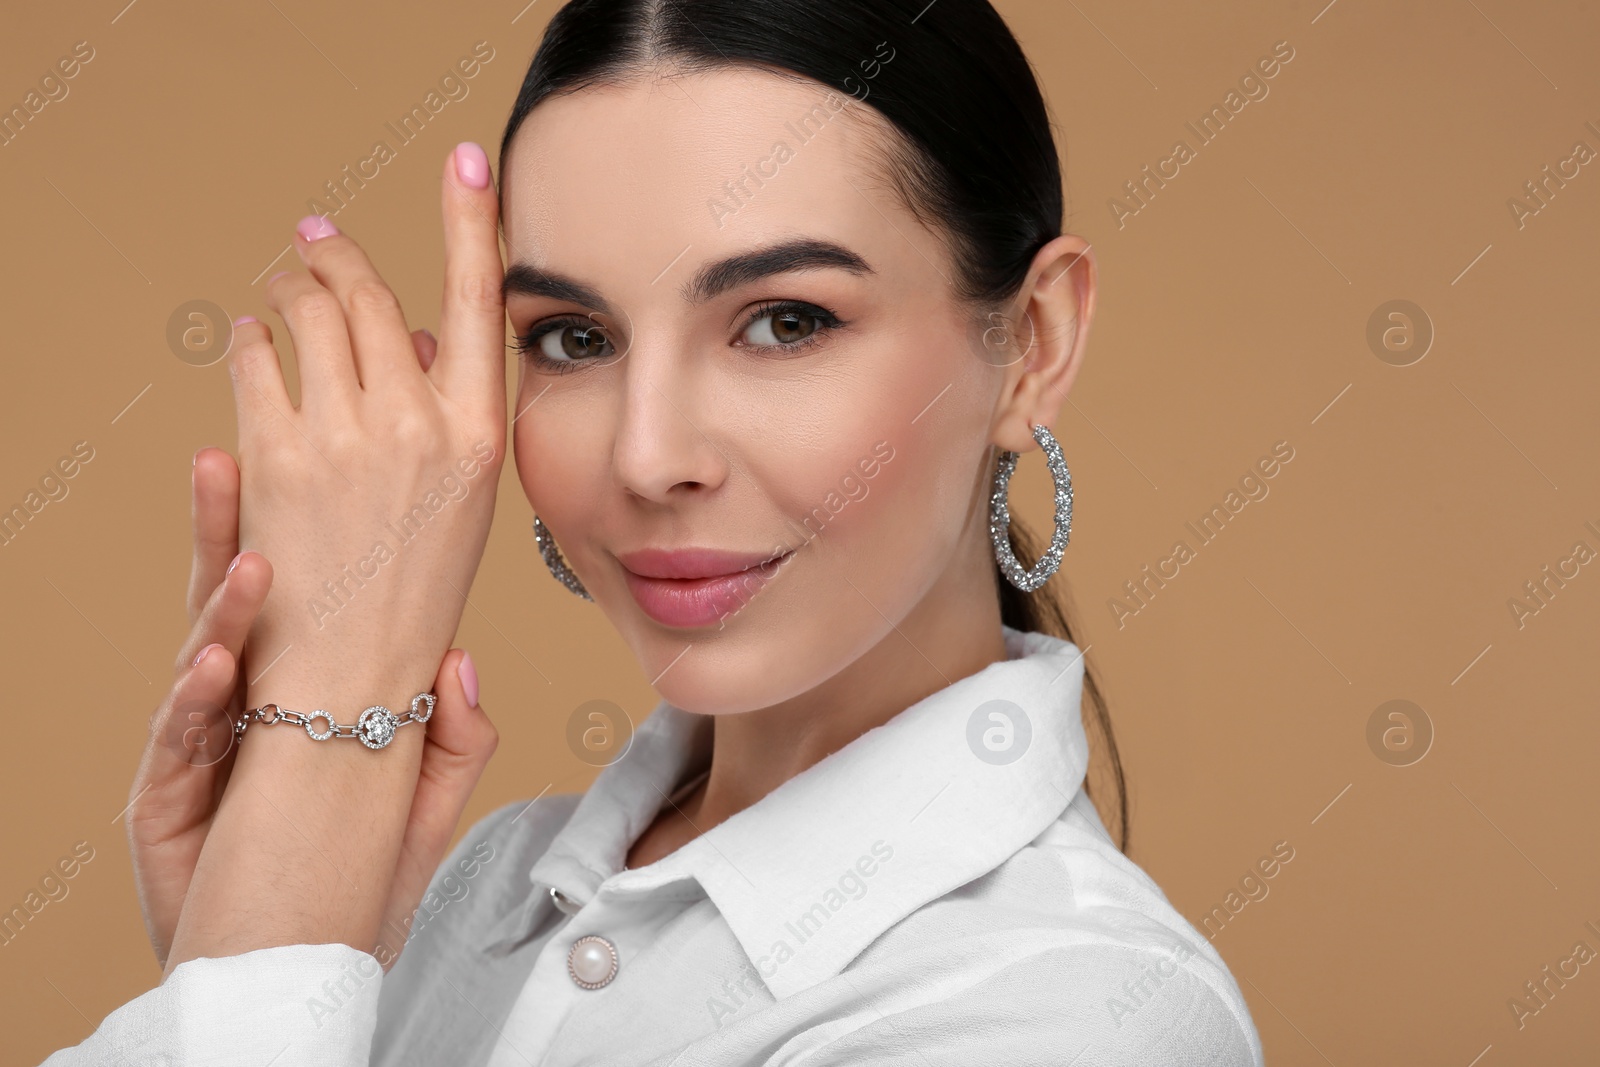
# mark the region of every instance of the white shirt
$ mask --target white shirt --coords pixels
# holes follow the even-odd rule
[[[86,1042],[47,1059],[48,1067],[154,1062],[211,1067],[465,1065],[516,1067],[587,1065],[838,1067],[866,1065],[1262,1065],[1261,1043],[1240,990],[1213,945],[1175,910],[1155,883],[1113,845],[1082,786],[1088,757],[1080,710],[1083,662],[1073,643],[1005,628],[1008,657],[914,704],[657,862],[624,871],[627,851],[674,791],[686,786],[709,764],[710,720],[662,702],[640,726],[625,757],[604,768],[587,792],[507,805],[478,822],[439,868],[401,959],[386,976],[373,956],[343,945],[287,946],[180,964],[162,985],[113,1012]],[[589,936],[590,953],[569,965],[575,942]]]

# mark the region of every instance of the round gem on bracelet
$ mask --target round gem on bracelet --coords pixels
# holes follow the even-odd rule
[[[369,707],[362,712],[356,727],[356,734],[363,744],[372,749],[381,749],[391,742],[400,723],[399,719],[385,707],[380,705]]]

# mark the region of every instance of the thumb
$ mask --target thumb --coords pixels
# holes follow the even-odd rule
[[[408,930],[417,904],[444,856],[467,802],[498,742],[498,733],[478,702],[478,683],[475,666],[466,651],[453,649],[445,655],[435,681],[436,707],[427,724],[419,777],[402,845],[382,938],[390,943],[396,930]]]
[[[498,739],[497,731],[479,704],[479,684],[475,665],[466,650],[452,649],[445,655],[435,680],[436,708],[426,727],[427,733],[421,771],[423,784],[431,777],[442,785],[470,776],[468,792],[495,749]]]

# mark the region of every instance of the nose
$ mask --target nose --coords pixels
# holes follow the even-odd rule
[[[643,499],[662,504],[672,503],[685,493],[714,490],[727,479],[727,460],[710,435],[718,432],[714,412],[695,398],[705,395],[683,355],[658,348],[648,349],[636,344],[626,357],[622,406],[614,447],[613,464],[616,477],[625,489]]]

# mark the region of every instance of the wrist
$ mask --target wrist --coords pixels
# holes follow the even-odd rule
[[[243,733],[227,785],[196,866],[167,965],[168,969],[192,957],[228,955],[285,944],[341,942],[368,952],[373,949],[410,815],[427,726],[416,722],[397,730],[382,751],[373,751],[353,737],[313,740],[304,727],[284,722],[266,728],[252,720]],[[323,708],[340,727],[356,723],[363,702],[303,701],[298,707],[286,700],[273,702],[306,715]],[[383,703],[399,716],[409,715],[412,697],[426,688],[416,685],[401,698],[387,697]],[[304,679],[285,679],[286,691],[312,693],[316,688]],[[318,720],[311,727],[324,733],[330,724]],[[430,710],[423,701],[418,716]]]

